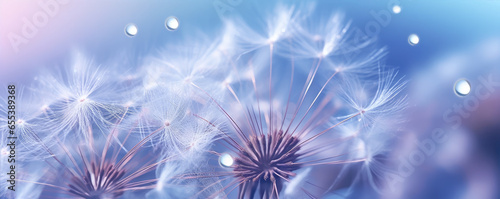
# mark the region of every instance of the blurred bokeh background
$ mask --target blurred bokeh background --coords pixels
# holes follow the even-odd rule
[[[395,175],[389,180],[384,193],[362,192],[352,197],[362,198],[397,198],[500,198],[500,11],[500,1],[491,0],[477,1],[434,1],[428,0],[400,1],[394,0],[370,1],[317,1],[319,13],[343,12],[352,23],[350,28],[376,40],[378,46],[387,48],[388,52],[384,64],[390,67],[396,67],[410,83],[405,91],[409,98],[409,105],[399,140],[392,157]],[[66,65],[74,51],[82,51],[100,63],[123,64],[125,68],[140,65],[145,57],[153,55],[170,42],[187,39],[201,33],[211,36],[217,34],[224,17],[241,16],[251,23],[257,24],[262,20],[260,16],[273,10],[275,2],[242,0],[99,1],[49,0],[25,1],[0,0],[0,84],[14,83],[30,85],[40,70]],[[455,94],[454,85],[459,79],[466,79],[470,84],[471,91],[466,97]],[[170,31],[165,28],[165,19],[174,15],[180,23],[178,30]],[[124,33],[125,25],[134,23],[139,31],[132,38]],[[409,39],[410,34],[418,35],[418,43],[411,45]],[[299,1],[287,1],[281,3],[301,5]],[[332,194],[330,198],[339,198],[342,194]]]

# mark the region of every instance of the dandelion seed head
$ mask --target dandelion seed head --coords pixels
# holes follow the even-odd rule
[[[231,80],[226,76],[219,87],[227,90],[230,99],[224,99],[224,104],[214,98],[208,86],[196,84],[197,89],[208,96],[220,110],[234,130],[219,129],[222,133],[223,146],[233,149],[232,162],[228,159],[222,160],[228,154],[212,152],[218,156],[223,172],[214,174],[224,176],[213,184],[221,183],[225,187],[209,196],[215,198],[223,191],[238,188],[238,198],[278,198],[284,189],[284,195],[292,194],[294,187],[305,185],[304,181],[308,174],[297,176],[297,172],[310,169],[314,166],[356,163],[364,162],[369,165],[376,162],[372,156],[372,146],[367,144],[367,132],[380,117],[387,117],[396,112],[397,108],[384,112],[382,107],[393,105],[404,105],[397,102],[400,89],[399,82],[390,80],[394,75],[379,71],[379,60],[385,51],[377,49],[354,57],[349,56],[351,49],[343,49],[349,42],[346,37],[349,23],[345,24],[341,14],[335,13],[326,20],[307,21],[307,17],[298,17],[300,13],[311,14],[315,10],[307,6],[297,9],[291,7],[283,9],[274,16],[266,20],[267,24],[276,24],[264,30],[252,30],[240,19],[226,20],[226,35],[231,38],[235,48],[234,60],[228,62],[235,72],[230,72]],[[309,193],[307,189],[300,188],[309,197],[320,197],[324,192]],[[356,51],[365,48],[370,42],[355,45]],[[347,96],[339,99],[336,92],[343,92]],[[381,74],[380,79],[372,81],[377,74]],[[374,85],[380,92],[372,93]],[[277,62],[291,57],[291,61]],[[303,70],[295,71],[295,66]]]
[[[131,138],[127,134],[121,135],[119,130],[115,127],[110,127],[105,129],[108,133],[106,137],[96,136],[92,142],[83,141],[74,139],[63,141],[57,139],[52,141],[58,143],[49,147],[42,142],[38,144],[45,145],[45,153],[51,154],[51,158],[44,160],[48,167],[38,167],[36,173],[41,173],[43,177],[31,182],[38,187],[44,187],[42,194],[44,196],[62,197],[97,198],[120,198],[127,192],[153,189],[157,180],[154,176],[152,171],[160,164],[169,162],[172,156],[166,155],[158,159],[159,154],[145,145],[147,137],[139,140]],[[149,137],[154,138],[156,132],[150,132]],[[58,150],[64,151],[62,154],[51,152]],[[128,149],[128,145],[135,146]]]
[[[126,172],[126,170],[118,168],[115,168],[115,165],[107,162],[97,170],[93,170],[99,167],[93,162],[90,168],[85,168],[84,172],[86,177],[80,178],[73,177],[69,184],[69,192],[78,196],[86,198],[116,198],[122,195],[124,191],[118,191],[125,187],[126,185],[116,186]]]
[[[254,192],[253,187],[259,187],[260,192],[266,192],[266,197],[270,198],[272,195],[274,187],[272,186],[277,186],[278,192],[281,190],[284,180],[296,175],[294,171],[300,168],[300,164],[295,163],[299,157],[298,151],[300,150],[300,146],[298,146],[299,140],[295,137],[276,131],[265,136],[252,136],[246,144],[249,150],[245,150],[239,153],[235,160],[234,175],[238,178],[240,182],[248,183],[252,182],[255,183],[251,188],[247,188],[250,193]],[[258,151],[269,147],[268,143],[272,143],[269,150]],[[240,187],[244,189],[245,185]]]

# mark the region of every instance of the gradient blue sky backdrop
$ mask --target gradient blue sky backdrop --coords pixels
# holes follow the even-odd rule
[[[58,8],[48,19],[46,23],[36,27],[36,32],[29,38],[23,35],[23,27],[41,12],[46,12],[41,5],[51,1],[46,0],[32,1],[11,1],[1,0],[0,5],[0,65],[2,70],[0,77],[2,83],[23,81],[33,75],[34,69],[42,67],[50,67],[63,64],[72,50],[81,50],[90,54],[97,60],[106,60],[112,57],[125,56],[129,61],[140,63],[137,59],[156,51],[170,42],[195,35],[190,33],[201,32],[211,34],[221,26],[220,13],[226,16],[241,15],[249,21],[260,22],[263,14],[270,12],[275,2],[267,1],[188,0],[154,1],[74,1],[70,0],[58,1]],[[404,71],[427,66],[428,61],[461,47],[466,47],[489,37],[500,35],[500,27],[497,23],[500,19],[500,1],[353,1],[342,0],[338,1],[317,1],[320,10],[319,14],[326,14],[333,11],[345,12],[346,19],[352,20],[352,27],[364,30],[377,18],[372,13],[391,12],[391,18],[385,27],[381,25],[377,35],[379,45],[388,47],[387,65],[397,66]],[[177,16],[181,25],[177,31],[167,31],[164,26],[164,21],[169,16]],[[133,38],[126,37],[123,30],[127,23],[135,23],[139,29],[138,35]],[[421,42],[416,46],[407,45],[407,36],[412,33],[419,34]],[[393,14],[389,8],[393,2],[399,3],[403,10],[398,14]],[[12,34],[27,38],[23,42],[15,44]],[[288,4],[296,4],[300,6],[300,1],[283,1]]]
[[[408,95],[409,106],[405,114],[405,124],[401,131],[406,133],[401,139],[398,148],[394,149],[399,155],[394,164],[398,166],[403,165],[417,151],[420,143],[432,140],[434,131],[447,132],[447,142],[437,143],[434,152],[425,156],[425,162],[418,166],[398,184],[399,192],[381,198],[498,198],[500,181],[500,133],[500,51],[500,0],[445,0],[441,1],[427,0],[373,1],[325,0],[319,1],[281,1],[281,3],[300,6],[306,3],[317,2],[316,18],[336,12],[344,12],[346,20],[352,21],[350,28],[352,34],[374,32],[377,47],[386,47],[388,53],[383,63],[390,67],[399,69],[398,77],[404,77],[409,83],[404,92]],[[222,17],[242,17],[252,27],[262,25],[266,16],[272,12],[277,2],[262,0],[181,0],[159,1],[106,1],[40,0],[28,1],[0,0],[0,85],[15,83],[19,85],[30,85],[42,71],[57,67],[64,67],[70,63],[74,52],[82,52],[96,62],[103,65],[119,66],[124,69],[140,66],[150,56],[157,56],[164,47],[171,43],[178,44],[184,40],[202,41],[200,37],[215,38],[223,24]],[[471,95],[459,98],[453,91],[453,84],[460,78],[467,78],[472,86]],[[165,20],[171,16],[177,17],[180,23],[178,30],[170,31],[165,28]],[[135,37],[128,37],[123,30],[128,23],[135,23],[139,30]],[[420,42],[413,46],[408,43],[409,34],[418,34]],[[401,13],[394,14],[391,7],[397,3],[401,8]],[[373,198],[373,194],[362,192],[357,198]],[[486,91],[489,97],[481,98],[477,93],[478,89],[483,95]],[[335,192],[329,198],[339,198]],[[49,4],[50,9],[44,9]]]

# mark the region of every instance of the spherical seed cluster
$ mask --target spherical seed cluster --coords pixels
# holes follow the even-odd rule
[[[122,195],[124,191],[120,191],[124,189],[126,184],[120,183],[121,178],[125,175],[126,171],[123,169],[115,168],[115,165],[108,162],[101,165],[96,165],[96,163],[92,163],[89,168],[84,168],[84,176],[79,176],[73,177],[68,185],[70,189],[69,192],[77,196],[88,199],[95,198],[116,198]]]
[[[285,134],[281,131],[276,131],[267,135],[251,136],[245,145],[245,150],[241,151],[235,161],[234,174],[243,184],[240,185],[240,195],[245,195],[246,192],[250,193],[250,198],[254,197],[256,190],[252,188],[259,187],[261,195],[260,198],[272,198],[273,189],[281,190],[283,186],[283,182],[291,176],[295,176],[294,171],[300,168],[300,164],[296,162],[300,156],[297,152],[300,150],[299,141],[296,137]]]

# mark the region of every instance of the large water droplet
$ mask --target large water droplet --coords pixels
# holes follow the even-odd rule
[[[471,86],[469,82],[465,79],[461,79],[456,82],[454,87],[455,93],[459,96],[465,96],[469,94],[471,90]]]
[[[401,12],[401,7],[399,5],[395,5],[395,7],[394,5],[392,9],[393,13],[398,14]]]
[[[227,153],[223,153],[219,158],[219,164],[223,167],[231,167],[233,165],[234,161],[232,157]]]
[[[417,45],[419,43],[419,39],[418,35],[414,34],[410,34],[412,35],[409,35],[408,40],[409,44],[413,46],[413,45]]]
[[[127,26],[126,24],[125,31],[126,35],[132,37],[136,35],[138,31],[137,26],[134,24],[128,24]]]
[[[165,22],[165,25],[168,30],[172,31],[176,30],[179,26],[179,22],[177,18],[175,17],[168,17]]]

